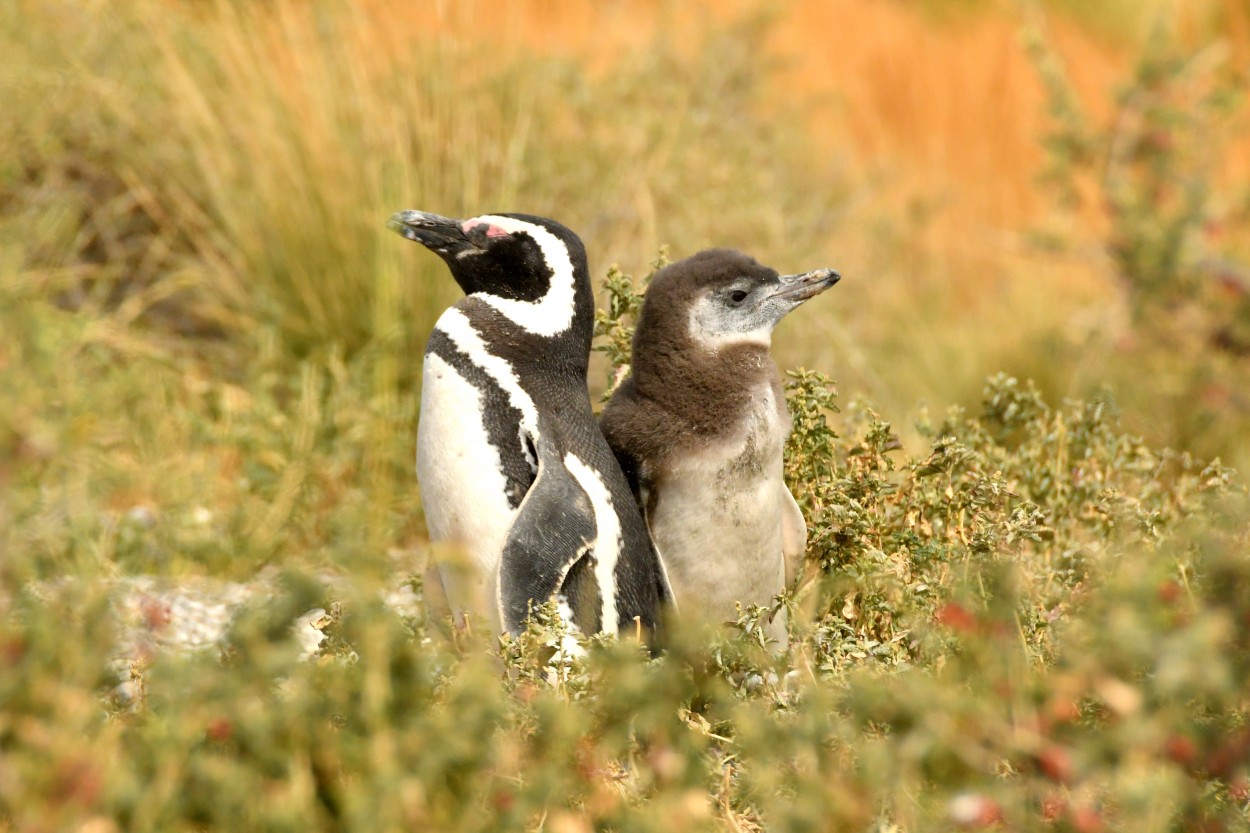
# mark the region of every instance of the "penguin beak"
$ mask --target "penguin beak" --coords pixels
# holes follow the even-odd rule
[[[836,284],[840,279],[840,273],[831,269],[819,269],[806,273],[780,276],[777,289],[773,291],[769,297],[773,299],[783,299],[797,305],[817,295]]]
[[[406,210],[395,213],[387,222],[387,227],[408,239],[420,243],[432,251],[445,258],[466,250],[474,245],[469,239],[460,221],[425,212],[414,210]]]

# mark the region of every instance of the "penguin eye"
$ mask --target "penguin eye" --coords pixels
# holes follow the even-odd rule
[[[747,291],[739,289],[732,291],[729,295],[730,301],[735,305],[740,304],[745,300],[749,293]]]

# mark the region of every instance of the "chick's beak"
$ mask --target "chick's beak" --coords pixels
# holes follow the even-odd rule
[[[796,304],[807,300],[817,295],[831,287],[839,281],[841,277],[837,271],[830,269],[819,269],[807,273],[779,276],[779,287],[772,293],[771,297],[786,299]]]

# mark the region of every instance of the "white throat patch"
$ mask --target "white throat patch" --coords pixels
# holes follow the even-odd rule
[[[546,294],[536,303],[504,298],[485,292],[473,293],[478,297],[530,333],[543,336],[553,336],[565,331],[571,325],[574,313],[575,275],[568,248],[558,237],[542,226],[513,218],[493,215],[485,215],[465,222],[485,223],[511,233],[521,232],[529,235],[538,246],[551,273],[550,285]]]
[[[754,328],[745,330],[734,329],[734,325],[745,323],[740,319],[731,318],[726,312],[704,297],[695,302],[691,308],[688,324],[688,332],[691,339],[696,343],[713,350],[729,347],[750,344],[769,348],[771,344],[771,336],[775,322],[764,320],[759,321]]]

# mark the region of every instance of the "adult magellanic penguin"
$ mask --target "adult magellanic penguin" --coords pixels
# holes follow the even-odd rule
[[[632,485],[670,579],[676,607],[681,612],[720,621],[735,619],[735,603],[768,605],[794,577],[806,545],[806,526],[798,506],[783,480],[782,452],[791,424],[778,371],[769,352],[773,327],[789,312],[839,281],[839,273],[826,269],[784,277],[736,250],[712,249],[667,266],[650,282],[634,335],[631,374],[615,392],[601,419],[601,428]],[[784,613],[771,620],[768,633],[783,646],[787,638]]]
[[[417,470],[431,540],[449,543],[466,554],[472,568],[468,582],[446,568],[437,572],[453,609],[481,611],[504,630],[519,633],[532,605],[553,600],[583,633],[655,630],[667,582],[625,478],[595,423],[586,386],[594,307],[584,246],[572,231],[549,219],[520,214],[494,214],[459,221],[420,211],[399,211],[387,226],[441,256],[466,296],[439,317],[426,348],[417,444]]]

